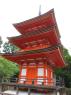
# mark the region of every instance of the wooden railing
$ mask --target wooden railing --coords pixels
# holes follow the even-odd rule
[[[34,79],[20,78],[21,79],[15,78],[0,78],[0,83],[12,83],[25,84],[35,85],[39,85],[52,86],[64,86],[64,82],[60,80],[52,79],[51,78],[50,83],[47,78],[41,79],[43,78],[38,79]]]
[[[19,95],[18,92],[19,94],[19,89],[26,88],[28,93],[28,95],[32,95],[30,93],[33,91],[31,90],[40,91],[40,88],[44,93],[46,90],[46,93],[51,92],[49,91],[57,93],[57,91],[61,91],[59,92],[62,93],[63,86],[62,88],[63,84],[64,85],[61,81],[57,80],[56,82],[47,82],[47,85],[44,85],[46,84],[40,81],[42,80],[40,80],[38,81],[42,83],[40,84],[42,85],[37,84],[39,85],[35,85],[35,81],[38,79],[32,79],[34,80],[28,79],[27,80],[22,83],[24,84],[19,83],[19,79],[17,78],[0,78],[0,89],[1,87],[0,94],[3,95],[13,95],[12,93],[10,94],[6,93],[8,94],[5,94],[4,91],[9,90],[11,90],[11,88],[16,91],[16,94],[15,95]],[[26,82],[31,81],[31,84],[30,85]],[[49,84],[54,84],[52,85],[48,85]],[[43,79],[46,80],[46,79],[47,78]],[[58,94],[53,94],[56,95]],[[63,95],[63,94],[59,94],[62,95]]]

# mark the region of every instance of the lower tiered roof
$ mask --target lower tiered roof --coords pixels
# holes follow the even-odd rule
[[[40,62],[38,61],[42,62],[41,61],[45,63],[45,62],[49,63],[48,62],[54,66],[57,67],[63,67],[64,66],[64,62],[63,57],[61,53],[61,51],[59,47],[55,47],[51,48],[47,49],[48,48],[43,49],[30,51],[24,52],[25,51],[9,54],[11,53],[7,54],[1,54],[2,56],[11,61],[15,62],[19,64],[23,64],[24,62],[28,63],[26,62]]]

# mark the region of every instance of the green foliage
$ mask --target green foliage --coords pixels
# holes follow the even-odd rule
[[[57,76],[60,76],[64,78],[65,86],[67,87],[71,87],[71,56],[69,54],[68,50],[64,48],[64,50],[63,48],[65,62],[66,64],[64,65],[67,65],[63,68],[56,69],[55,72]]]
[[[2,43],[2,38],[0,36],[0,46],[1,46],[3,42]]]
[[[5,42],[3,46],[3,52],[8,53],[12,53],[18,50],[20,49],[18,48],[14,45],[10,43],[6,42]]]
[[[5,77],[11,77],[15,75],[15,74],[19,72],[18,65],[17,64],[7,60],[1,57],[0,58],[0,78]]]
[[[14,76],[19,73],[19,69],[17,64],[8,60],[4,59],[6,58],[0,57],[0,78],[6,77],[10,77],[9,78],[13,76]],[[11,53],[17,51],[19,49],[17,47],[7,42],[5,42],[3,46],[3,52],[7,53]],[[0,44],[1,45],[2,44],[2,40],[1,39],[0,41],[1,41]]]

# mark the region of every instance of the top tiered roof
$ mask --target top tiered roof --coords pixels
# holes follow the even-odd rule
[[[13,24],[16,29],[22,34],[26,34],[24,33],[28,32],[26,33],[31,32],[31,30],[34,30],[32,31],[40,29],[44,27],[44,28],[54,26],[52,25],[56,24],[55,18],[54,15],[54,10],[53,9],[48,12],[42,15],[36,17],[29,20],[27,20],[23,22],[15,24]]]
[[[14,26],[21,34],[28,35],[32,34],[31,32],[33,32],[34,33],[35,32],[36,34],[37,32],[35,32],[35,31],[38,31],[39,32],[39,31],[42,31],[44,28],[45,30],[51,27],[52,26],[56,25],[56,20],[55,20],[54,10],[53,9],[42,15],[38,16],[32,19],[29,20],[26,20],[27,21],[21,22],[21,23],[13,24]],[[34,31],[34,32],[33,31]],[[30,33],[29,33],[30,32]]]

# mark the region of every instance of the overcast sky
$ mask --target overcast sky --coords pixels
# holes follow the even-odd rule
[[[54,8],[55,12],[55,14],[59,30],[59,31],[61,35],[61,40],[63,45],[71,52],[71,0],[0,0],[0,36],[2,36],[2,38],[5,42],[6,41],[6,37],[14,36],[19,35],[19,34],[15,28],[14,28],[12,24],[26,20],[36,16],[38,16],[39,8],[40,3],[41,5],[41,12],[42,14],[53,8]]]

